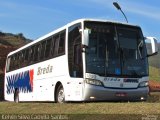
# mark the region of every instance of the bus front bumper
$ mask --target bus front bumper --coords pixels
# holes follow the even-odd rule
[[[147,98],[149,90],[148,87],[139,88],[133,89],[128,89],[124,88],[126,89],[110,88],[106,88],[101,86],[97,86],[88,84],[85,84],[84,97],[84,101],[145,101]]]

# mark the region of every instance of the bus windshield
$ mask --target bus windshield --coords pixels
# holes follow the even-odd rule
[[[140,28],[138,27],[129,26],[110,23],[90,22],[86,22],[85,24],[85,28],[87,28],[91,29],[91,33],[89,37],[89,45],[87,49],[86,56],[86,72],[88,73],[92,73],[97,74],[101,76],[119,76],[134,77],[138,77],[147,76],[148,74],[148,62],[146,56],[146,45],[145,47],[143,36]]]

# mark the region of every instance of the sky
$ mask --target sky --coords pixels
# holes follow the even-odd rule
[[[122,22],[126,22],[124,16],[113,6],[113,2],[118,2],[122,9],[126,15],[130,24],[139,25],[142,29],[144,36],[153,36],[157,38],[160,42],[160,1],[158,0],[0,0],[0,31],[4,32],[17,34],[22,32],[24,36],[30,39],[35,40],[44,35],[58,28],[63,26],[68,23],[81,18],[94,18],[99,19],[112,20]]]

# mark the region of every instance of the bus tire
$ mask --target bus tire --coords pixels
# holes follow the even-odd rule
[[[56,100],[55,98],[56,102],[57,103],[64,103],[65,102],[65,98],[64,89],[62,85],[60,84],[57,89],[56,92]]]
[[[15,103],[19,103],[19,91],[16,87],[14,94],[14,101]]]

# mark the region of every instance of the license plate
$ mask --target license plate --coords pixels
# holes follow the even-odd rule
[[[127,95],[127,93],[121,92],[117,92],[115,95],[118,97],[126,97]]]

